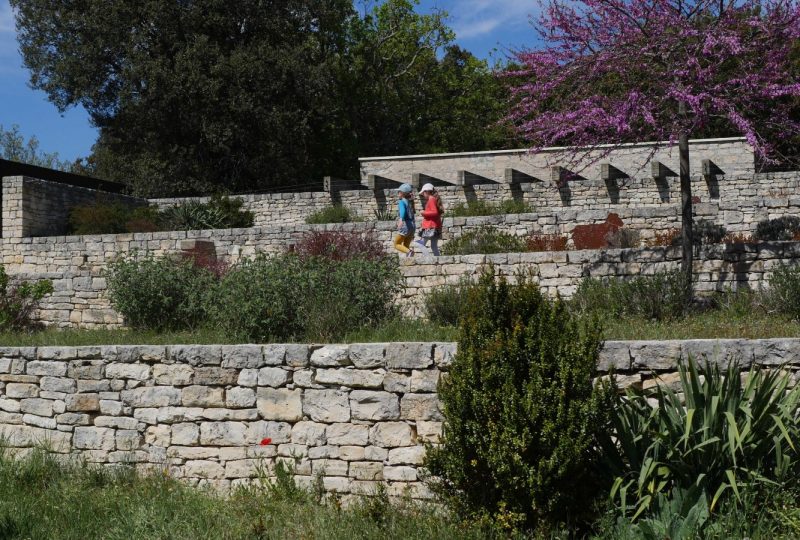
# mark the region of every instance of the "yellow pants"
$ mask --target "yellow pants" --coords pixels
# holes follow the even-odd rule
[[[412,234],[403,236],[405,235],[396,234],[394,238],[393,244],[395,249],[403,253],[409,253],[410,249],[409,248],[414,236]]]

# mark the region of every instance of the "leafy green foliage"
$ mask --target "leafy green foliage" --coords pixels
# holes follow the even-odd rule
[[[238,264],[232,267],[209,298],[209,309],[212,322],[227,331],[244,339],[260,341],[271,339],[303,338],[318,341],[325,341],[341,335],[343,329],[354,330],[366,326],[376,325],[391,318],[395,313],[393,302],[400,280],[399,270],[395,261],[387,257],[376,259],[357,258],[337,260],[320,257],[301,258],[290,254],[270,258],[262,256]]]
[[[760,221],[757,225],[755,235],[756,240],[769,241],[784,241],[794,239],[800,231],[800,217],[794,216],[784,216],[779,218]]]
[[[623,513],[632,513],[634,517],[657,511],[677,495],[693,498],[686,508],[705,497],[712,512],[723,497],[733,496],[739,499],[744,490],[771,483],[793,482],[798,464],[799,431],[796,414],[800,396],[800,387],[789,388],[790,376],[778,370],[769,371],[753,368],[742,384],[738,362],[732,360],[723,374],[718,365],[708,362],[700,369],[692,358],[679,365],[680,389],[676,391],[662,383],[649,392],[629,390],[625,397],[620,397],[612,410],[612,426],[603,442],[608,464],[616,476],[611,495]]]
[[[159,220],[165,230],[195,230],[252,227],[255,215],[250,211],[242,210],[243,203],[242,199],[218,196],[214,196],[207,202],[189,201],[185,203],[166,208],[160,212]]]
[[[448,326],[457,326],[462,311],[468,299],[470,289],[476,285],[468,277],[462,277],[457,284],[451,284],[433,288],[424,296],[424,308],[427,319],[436,324]]]
[[[477,229],[470,231],[448,241],[443,247],[441,251],[443,255],[460,255],[523,252],[527,251],[527,244],[524,238],[515,236],[490,226],[484,226]]]
[[[340,204],[332,204],[315,211],[306,218],[306,224],[347,223],[361,221],[352,210]]]
[[[469,201],[465,203],[459,203],[447,210],[446,216],[451,217],[468,217],[511,214],[530,213],[536,211],[533,207],[523,201],[519,201],[514,199],[505,199],[498,203],[494,203],[482,200]]]
[[[47,153],[40,150],[38,139],[34,136],[26,141],[24,135],[20,132],[18,124],[12,125],[10,130],[5,130],[0,123],[0,159],[19,162],[37,166],[66,171],[71,170],[71,165],[68,161],[60,161],[58,153]]]
[[[694,245],[705,245],[721,243],[727,232],[726,228],[711,221],[702,219],[694,223],[692,232],[693,236],[692,240]]]
[[[129,326],[136,329],[173,330],[198,327],[205,322],[206,314],[204,295],[215,286],[216,278],[211,271],[198,267],[188,260],[181,260],[168,257],[134,256],[118,259],[109,264],[106,273],[110,301],[116,310],[122,315]]]
[[[765,307],[770,311],[789,316],[796,320],[800,319],[800,267],[796,266],[782,265],[774,269],[768,279],[768,287],[762,291],[762,301]]]
[[[607,390],[591,384],[601,343],[597,326],[580,324],[561,301],[550,302],[528,278],[517,275],[517,285],[509,285],[504,278],[495,283],[492,269],[483,274],[478,285],[470,291],[460,326],[458,350],[449,375],[439,386],[445,420],[443,445],[429,448],[425,463],[436,480],[435,488],[463,515],[488,519],[511,529],[533,528],[567,521],[574,523],[591,511],[592,500],[604,486],[592,475],[600,457],[596,451],[600,432],[604,430],[610,397]]]
[[[618,317],[635,317],[658,320],[678,318],[686,314],[691,306],[686,303],[684,292],[688,286],[685,274],[677,270],[659,273],[649,276],[638,276],[631,279],[602,279],[586,278],[581,282],[570,303],[572,309],[578,313]]]
[[[32,283],[24,280],[13,284],[11,278],[6,272],[4,267],[0,265],[0,331],[17,330],[25,329],[31,325],[30,318],[39,301],[49,294],[53,292],[53,286],[50,280],[38,280]]]

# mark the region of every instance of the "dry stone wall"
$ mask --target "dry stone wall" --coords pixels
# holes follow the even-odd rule
[[[381,482],[392,496],[430,497],[430,492],[421,479],[425,443],[438,443],[443,419],[437,392],[438,382],[446,376],[457,347],[452,343],[377,343],[344,345],[119,346],[0,348],[0,437],[12,453],[23,453],[42,445],[59,454],[78,456],[90,463],[109,465],[129,464],[144,472],[164,472],[190,483],[225,489],[254,480],[261,470],[270,473],[279,459],[294,464],[298,483],[309,486],[319,476],[325,490],[344,496],[373,493]],[[726,363],[735,359],[745,368],[751,365],[782,366],[796,377],[800,364],[800,339],[606,342],[597,364],[601,376],[613,367],[621,386],[648,387],[658,383],[676,384],[678,360],[690,357]]]

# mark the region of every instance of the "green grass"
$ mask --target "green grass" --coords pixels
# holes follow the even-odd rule
[[[620,319],[608,318],[603,321],[605,340],[657,340],[680,339],[716,339],[733,338],[756,339],[784,337],[800,337],[800,323],[780,316],[758,314],[750,316],[732,317],[724,312],[713,311],[705,313],[691,315],[682,319],[661,321],[651,321],[639,319]]]
[[[406,501],[392,506],[384,496],[362,501],[344,509],[334,501],[322,504],[312,493],[264,485],[234,491],[229,496],[189,486],[163,475],[142,476],[127,468],[112,470],[74,463],[62,464],[42,451],[35,451],[30,456],[16,460],[4,455],[0,456],[0,538],[63,539],[91,539],[95,538],[128,540],[145,539],[350,539],[375,538],[448,539],[485,537],[478,530],[458,523],[439,509]]]

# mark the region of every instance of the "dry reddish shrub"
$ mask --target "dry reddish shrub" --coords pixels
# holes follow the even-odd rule
[[[567,249],[568,237],[566,236],[554,234],[544,234],[540,235],[532,235],[527,240],[527,245],[528,251],[534,252],[547,251],[563,251]]]
[[[728,233],[723,239],[723,243],[728,244],[737,244],[741,243],[746,244],[750,243],[754,243],[757,241],[750,234],[744,233]]]
[[[676,241],[681,235],[681,228],[674,228],[661,232],[657,232],[653,238],[646,241],[646,245],[649,247],[668,246],[674,245]]]
[[[319,257],[339,261],[358,259],[377,260],[386,257],[386,252],[383,246],[374,233],[361,233],[353,231],[311,231],[303,236],[294,247],[294,252],[302,258]]]

